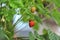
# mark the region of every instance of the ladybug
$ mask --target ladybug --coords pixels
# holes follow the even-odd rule
[[[29,26],[32,27],[36,24],[35,23],[33,20],[29,20]]]
[[[31,12],[35,12],[36,11],[36,7],[32,7],[31,10]]]

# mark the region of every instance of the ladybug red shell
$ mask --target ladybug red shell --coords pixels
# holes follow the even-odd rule
[[[29,20],[29,26],[32,27],[36,24],[35,23],[33,20]]]

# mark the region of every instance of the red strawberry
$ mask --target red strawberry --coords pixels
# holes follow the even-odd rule
[[[33,20],[29,20],[29,26],[32,27],[36,24],[35,23]]]

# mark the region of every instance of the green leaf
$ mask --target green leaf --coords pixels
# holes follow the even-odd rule
[[[19,8],[22,7],[20,8],[24,7],[22,0],[10,0],[9,3],[9,5],[13,8]]]
[[[54,33],[52,31],[48,30],[48,35],[50,40],[60,40],[60,37]]]
[[[43,36],[44,35],[40,35],[36,32],[38,31],[34,31],[34,34],[37,40],[45,40]]]
[[[43,29],[43,33],[44,35],[47,34],[47,30],[45,29]]]
[[[39,28],[39,23],[37,22],[35,22],[35,24],[33,28],[34,30],[38,30]]]
[[[0,0],[0,3],[3,3],[7,1],[8,0]]]
[[[46,13],[44,8],[37,4],[38,5],[36,5],[39,12],[43,14],[45,14]]]
[[[51,16],[52,14],[53,19],[57,22],[56,23],[60,25],[60,12],[56,11],[58,10],[53,10]]]
[[[59,7],[60,7],[60,0],[56,1],[58,0],[52,0],[53,4],[54,2],[56,6]]]
[[[39,23],[41,23],[41,20],[39,16],[34,16],[35,20]]]
[[[5,35],[4,31],[2,27],[0,27],[0,40],[6,40],[10,38],[7,38],[6,33]]]
[[[33,35],[31,31],[29,34],[29,40],[35,40],[34,36]]]

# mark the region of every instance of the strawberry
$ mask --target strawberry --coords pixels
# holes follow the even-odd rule
[[[36,24],[35,23],[33,20],[29,20],[29,26],[32,27]]]

